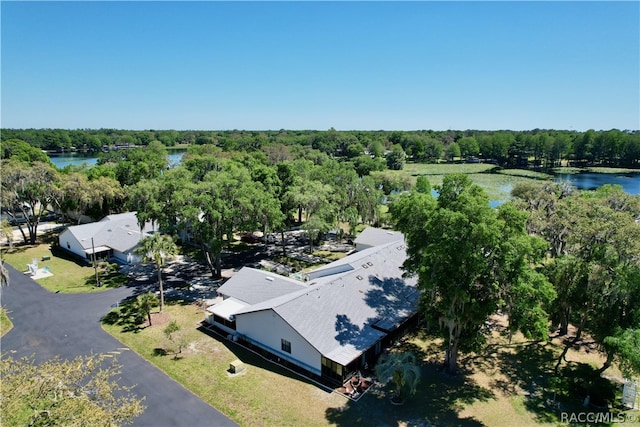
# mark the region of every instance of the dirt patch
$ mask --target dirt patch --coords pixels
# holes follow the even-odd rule
[[[171,316],[166,312],[157,312],[155,313],[151,313],[151,319],[152,323],[150,326],[147,318],[145,321],[144,324],[145,327],[151,327],[153,328],[158,327],[167,323],[171,320]]]

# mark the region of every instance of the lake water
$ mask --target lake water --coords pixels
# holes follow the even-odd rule
[[[554,178],[554,182],[561,182],[570,181],[577,189],[590,190],[598,188],[606,184],[620,185],[626,193],[633,195],[640,195],[640,172],[631,174],[611,174],[589,173],[567,174],[557,174]],[[62,155],[51,156],[51,161],[59,168],[63,168],[68,165],[81,165],[85,163],[93,167],[97,162],[97,157],[85,156],[80,153],[66,153]],[[175,166],[180,164],[184,151],[172,151],[168,154],[170,165]],[[491,204],[495,207],[505,201],[492,201]]]
[[[563,182],[570,181],[576,188],[584,190],[593,190],[607,184],[620,185],[626,193],[633,195],[640,195],[640,173],[630,174],[610,174],[588,173],[581,173],[577,174],[557,174],[554,178],[554,182]]]
[[[83,164],[86,164],[90,166],[96,165],[98,158],[90,155],[88,156],[81,153],[66,153],[61,155],[56,155],[50,156],[52,163],[57,167],[61,169],[69,165],[75,165],[79,166]],[[175,166],[180,164],[184,151],[172,151],[168,156],[170,165]]]

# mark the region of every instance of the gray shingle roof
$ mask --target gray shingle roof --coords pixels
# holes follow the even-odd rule
[[[322,278],[306,288],[278,296],[238,311],[237,315],[244,313],[270,309],[275,312],[323,355],[345,366],[386,334],[374,327],[389,331],[416,312],[418,305],[419,295],[414,278],[403,278],[401,266],[406,257],[404,241],[395,241],[344,258],[342,261],[351,265],[353,270]]]
[[[281,296],[288,295],[301,289],[306,289],[307,287],[304,282],[256,269],[247,267],[244,267],[234,275],[218,289],[218,293],[228,297],[234,298],[252,305],[258,304]]]
[[[91,238],[95,247],[102,246],[106,246],[118,251],[123,252],[133,249],[145,235],[156,231],[151,223],[146,223],[141,233],[136,216],[136,212],[129,212],[120,214],[110,215],[97,222],[86,224],[68,227],[68,231],[75,237],[85,250],[90,250],[92,246]]]
[[[375,246],[381,246],[392,242],[403,241],[404,237],[401,232],[370,227],[367,227],[357,237],[354,242],[356,245]]]

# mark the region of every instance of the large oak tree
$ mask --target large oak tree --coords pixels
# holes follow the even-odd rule
[[[458,356],[461,351],[477,350],[484,341],[485,325],[489,317],[505,306],[503,301],[515,301],[512,293],[526,291],[530,301],[529,305],[510,305],[511,311],[518,314],[517,326],[524,324],[523,319],[534,319],[538,325],[547,317],[539,302],[540,298],[553,298],[553,291],[548,289],[550,284],[533,269],[534,251],[529,249],[521,256],[517,251],[523,248],[535,248],[535,244],[528,239],[523,220],[509,208],[502,214],[491,208],[486,194],[465,175],[446,175],[441,186],[436,188],[439,194],[437,199],[429,193],[417,192],[397,200],[390,209],[398,229],[404,233],[408,246],[404,267],[407,273],[418,277],[418,286],[423,292],[420,307],[426,318],[429,330],[444,337],[446,370],[452,374],[458,370]],[[538,327],[527,332],[533,335],[543,333]],[[499,274],[506,270],[508,274]]]

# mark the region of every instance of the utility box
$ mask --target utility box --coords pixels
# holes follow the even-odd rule
[[[237,359],[230,363],[230,365],[229,372],[232,374],[236,374],[242,372],[245,368],[245,366],[243,362]]]

